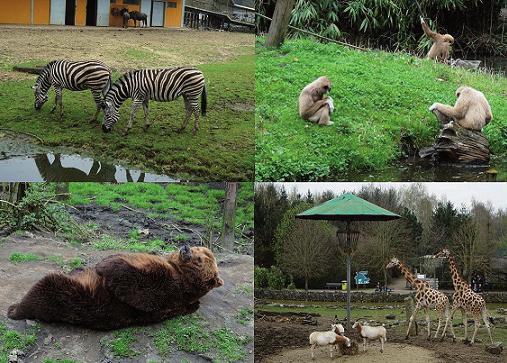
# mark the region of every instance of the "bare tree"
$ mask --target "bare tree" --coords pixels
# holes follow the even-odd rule
[[[227,251],[234,252],[235,236],[234,232],[235,228],[235,214],[236,208],[237,186],[238,182],[226,182],[226,192],[224,204],[223,219],[223,228],[221,238],[221,247]]]
[[[279,241],[280,250],[278,256],[278,261],[283,271],[290,274],[295,277],[303,279],[305,283],[305,289],[308,290],[308,284],[310,279],[320,277],[329,270],[329,266],[334,255],[331,248],[332,238],[332,227],[321,221],[309,221],[295,220],[293,216],[295,214],[288,213],[291,221],[284,217],[288,223],[281,223],[286,226],[277,233]]]
[[[289,22],[290,22],[292,9],[293,9],[295,4],[295,0],[278,0],[275,8],[272,20],[270,25],[268,34],[266,40],[266,46],[271,47],[279,47],[283,42],[285,38],[288,28]]]

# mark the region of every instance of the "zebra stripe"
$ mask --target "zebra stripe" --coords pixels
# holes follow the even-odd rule
[[[177,67],[168,69],[151,69],[137,70],[126,73],[112,86],[106,96],[105,118],[102,127],[104,132],[109,132],[114,124],[119,120],[119,110],[122,104],[129,98],[133,100],[130,120],[125,131],[126,134],[132,126],[137,109],[142,106],[144,111],[145,131],[150,125],[148,118],[148,106],[149,100],[164,102],[174,100],[182,95],[185,103],[186,114],[180,131],[186,127],[192,114],[195,116],[194,134],[199,126],[199,110],[204,117],[206,113],[207,98],[205,80],[201,71],[191,67]],[[201,107],[197,100],[201,95]]]
[[[48,99],[48,91],[52,85],[56,90],[55,105],[52,110],[53,112],[59,104],[60,106],[60,118],[63,114],[62,95],[62,89],[68,89],[72,91],[81,91],[90,89],[97,107],[94,120],[96,120],[101,108],[103,107],[103,100],[112,83],[111,76],[111,71],[104,63],[97,61],[78,61],[56,60],[47,64],[38,77],[34,86],[35,100],[35,109],[39,110]]]

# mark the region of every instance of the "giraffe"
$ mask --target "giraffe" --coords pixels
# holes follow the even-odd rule
[[[445,258],[448,260],[453,283],[455,291],[453,295],[453,302],[450,316],[451,326],[454,314],[458,309],[462,312],[465,335],[464,340],[466,344],[468,342],[467,323],[467,314],[470,314],[473,318],[475,322],[475,329],[470,344],[474,343],[476,335],[481,319],[482,318],[487,329],[492,345],[493,342],[484,299],[470,288],[468,282],[459,274],[456,262],[454,257],[448,249],[445,248],[434,256],[436,258]],[[452,331],[454,342],[456,339],[454,332]]]
[[[450,317],[449,312],[449,298],[443,293],[430,287],[427,282],[416,279],[415,277],[405,265],[394,256],[386,267],[385,269],[398,268],[404,276],[407,281],[416,289],[415,302],[415,308],[410,318],[408,327],[405,339],[408,339],[411,326],[416,317],[418,310],[422,308],[425,310],[425,313],[427,325],[427,339],[430,340],[431,336],[429,310],[433,308],[438,312],[438,323],[437,330],[435,334],[436,339],[441,326],[442,319],[445,315],[445,324],[442,337],[444,335],[447,328]],[[450,325],[451,331],[453,331],[452,324]]]

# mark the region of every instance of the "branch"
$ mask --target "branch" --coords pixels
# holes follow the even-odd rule
[[[349,43],[338,41],[318,34],[302,29],[289,25],[288,27],[291,29],[319,38],[324,40],[342,45],[348,47],[358,50],[365,51],[369,50],[368,49],[349,44]],[[255,14],[270,21],[272,21],[272,19],[264,15],[257,12]]]

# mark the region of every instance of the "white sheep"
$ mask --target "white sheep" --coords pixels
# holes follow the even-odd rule
[[[310,333],[309,339],[311,347],[311,356],[314,360],[314,350],[317,345],[322,346],[329,345],[330,349],[330,357],[333,357],[332,353],[333,347],[338,344],[345,343],[347,347],[350,347],[351,345],[350,339],[346,337],[341,335],[344,331],[342,324],[331,324],[331,331],[319,332],[318,331]],[[339,332],[340,334],[336,333]]]
[[[381,344],[381,353],[383,352],[384,344],[387,340],[386,336],[387,332],[384,326],[380,326],[374,327],[370,326],[362,325],[358,322],[355,322],[352,327],[354,329],[359,333],[363,340],[363,346],[366,351],[366,340],[379,340]]]

